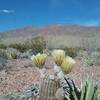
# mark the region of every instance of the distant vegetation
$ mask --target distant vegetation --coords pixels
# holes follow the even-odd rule
[[[29,50],[29,49],[33,49],[35,53],[40,53],[38,52],[42,53],[44,49],[45,51],[46,47],[46,43],[44,39],[42,38],[44,37],[34,37],[36,38],[32,38],[31,40],[24,41],[26,42],[18,43],[13,43],[9,45],[6,45],[2,43],[0,43],[0,49],[4,49],[11,48],[15,49],[22,53],[23,53]]]
[[[8,59],[16,59],[22,57],[22,58],[26,57],[27,58],[33,54],[42,53],[47,51],[50,52],[55,48],[53,46],[52,48],[47,45],[47,43],[43,37],[39,36],[38,36],[36,37],[35,37],[25,41],[26,42],[17,43],[13,43],[9,45],[6,45],[1,42],[0,43],[0,56]],[[96,44],[93,42],[90,47],[90,43],[87,42],[87,46],[86,43],[83,43],[83,46],[79,48],[80,47],[67,47],[69,46],[62,47],[58,47],[62,49],[63,49],[68,56],[75,57],[79,58],[83,63],[83,64],[87,66],[96,65],[100,65],[100,48],[95,48],[97,47],[93,44]]]
[[[7,47],[5,44],[1,43],[0,44],[0,49],[6,49]]]
[[[70,48],[66,47],[63,49],[68,56],[75,57],[77,56],[77,49],[75,48]]]

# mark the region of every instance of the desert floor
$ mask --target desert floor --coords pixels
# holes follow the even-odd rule
[[[26,87],[32,84],[33,84],[33,82],[40,79],[40,75],[37,68],[35,66],[29,59],[19,59],[17,60],[9,60],[7,66],[8,67],[4,70],[0,71],[0,95],[5,95],[15,92],[21,91]],[[92,75],[95,80],[100,80],[100,66],[83,67],[80,61],[78,60],[76,60],[76,64],[71,73],[65,76],[70,77],[75,81],[76,81],[77,84],[81,84],[80,83],[84,77],[88,74]],[[53,65],[54,63],[51,58],[48,58],[47,62],[46,60],[46,67],[48,72],[51,73],[52,73],[53,69]]]

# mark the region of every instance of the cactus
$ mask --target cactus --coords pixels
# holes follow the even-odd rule
[[[52,56],[56,64],[59,66],[61,65],[63,60],[65,57],[65,52],[63,50],[57,49],[52,52]]]
[[[55,95],[59,87],[59,85],[58,81],[54,80],[56,79],[51,79],[49,75],[46,75],[42,81],[41,87],[39,100],[56,100],[56,99]]]
[[[43,69],[43,66],[45,63],[47,55],[46,54],[42,54],[38,53],[37,55],[33,55],[31,58],[31,59],[37,67],[41,69],[42,67]]]
[[[0,97],[0,100],[38,100],[38,98],[40,90],[40,83],[37,82],[33,83],[33,84],[22,91],[10,94],[1,99]]]
[[[75,61],[70,57],[68,56],[62,60],[64,61],[62,62],[61,67],[64,73],[68,74],[69,73],[70,73],[75,63]]]

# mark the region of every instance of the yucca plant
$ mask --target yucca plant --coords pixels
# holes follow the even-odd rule
[[[74,82],[72,81],[74,80],[68,79],[65,78],[67,86],[65,87],[63,87],[65,91],[66,94],[65,99],[66,100],[100,100],[100,91],[98,87],[98,83],[97,85],[91,78],[87,78],[82,85],[82,88],[80,89],[78,89]]]

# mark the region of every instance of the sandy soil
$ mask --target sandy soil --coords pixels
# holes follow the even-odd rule
[[[36,80],[40,78],[40,75],[36,67],[35,66],[30,60],[26,59],[20,59],[16,60],[8,61],[7,69],[5,70],[0,71],[0,95],[5,95],[15,92],[20,91],[24,88],[30,85]],[[80,61],[76,60],[77,63],[76,64],[72,72],[68,75],[67,76],[67,77],[71,77],[73,79],[78,83],[76,84],[80,84],[81,80],[86,74],[87,73],[94,76],[93,77],[94,79],[99,80],[100,78],[100,66],[93,66],[88,68],[86,67],[82,67],[82,63],[81,65]],[[47,63],[46,61],[46,66],[48,70],[48,72],[52,73],[53,63],[54,63],[51,58],[48,58]]]

